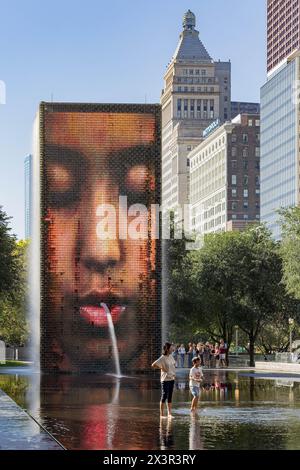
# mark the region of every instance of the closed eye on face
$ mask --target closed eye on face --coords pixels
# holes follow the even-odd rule
[[[80,198],[81,191],[87,174],[87,164],[82,154],[74,150],[60,146],[48,145],[47,144],[45,152],[46,179],[45,194],[50,206],[58,209],[73,206]]]
[[[45,195],[50,206],[57,209],[67,208],[72,207],[80,201],[82,191],[90,174],[94,176],[93,171],[93,165],[88,162],[87,158],[78,151],[66,147],[51,145],[47,145],[45,153],[46,178]],[[151,197],[151,186],[154,180],[154,158],[152,146],[137,146],[109,154],[106,161],[111,180],[114,186],[119,188],[119,194],[127,197],[129,206],[137,203],[148,205]]]

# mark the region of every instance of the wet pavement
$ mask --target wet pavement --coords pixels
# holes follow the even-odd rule
[[[7,395],[0,389],[0,450],[62,450],[62,447],[45,431],[23,410]]]
[[[300,449],[300,376],[289,376],[285,374],[256,373],[252,370],[246,371],[204,370],[204,382],[202,387],[198,414],[191,417],[190,408],[191,397],[188,386],[188,369],[178,370],[173,403],[173,420],[160,419],[159,414],[160,385],[158,373],[156,378],[138,377],[125,377],[120,379],[107,375],[100,376],[93,374],[83,376],[24,374],[0,374],[0,387],[4,390],[21,406],[26,409],[60,442],[68,449],[122,449],[171,450],[218,449]]]

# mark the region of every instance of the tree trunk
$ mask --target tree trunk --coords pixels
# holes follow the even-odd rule
[[[253,334],[250,334],[249,337],[249,347],[250,363],[250,367],[255,367],[254,353],[254,349],[255,345],[254,342],[254,338]]]
[[[229,364],[229,351],[230,345],[227,341],[226,357],[226,365],[228,368]]]

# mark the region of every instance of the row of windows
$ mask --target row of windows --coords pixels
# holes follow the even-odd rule
[[[215,168],[217,166],[224,165],[224,163],[225,151],[223,150],[221,151],[220,151],[210,159],[208,160],[205,159],[206,152],[202,154],[199,155],[192,160],[191,164],[191,168],[193,168],[200,163],[203,162],[203,165],[197,169],[193,173],[193,175],[197,175],[205,171],[206,168],[210,170],[211,169]]]
[[[178,86],[177,89],[178,92],[188,92],[207,93],[213,93],[215,92],[215,88],[214,87],[210,87],[208,90],[208,87],[190,87],[186,86],[184,87]],[[225,101],[228,101],[228,97],[224,97],[226,98]]]
[[[249,138],[248,134],[244,133],[242,135],[242,143],[244,144],[248,144],[249,140]],[[238,137],[237,134],[232,134],[231,138],[231,142],[234,143],[236,143],[238,141]],[[260,142],[260,135],[258,132],[256,135],[256,142]]]
[[[239,202],[235,201],[231,203],[231,210],[234,211],[238,210],[238,203]],[[249,206],[249,202],[245,200],[244,202],[243,200],[243,208],[244,210],[248,210]],[[258,210],[260,209],[260,205],[259,202],[256,202],[255,205],[255,209]]]
[[[193,216],[195,216],[197,212],[199,212],[199,210],[200,206],[202,211],[203,207],[207,213],[207,209],[217,204],[218,210],[216,210],[216,214],[220,212],[222,208],[225,210],[225,201],[224,203],[225,197],[225,190],[224,190],[214,195],[199,206],[193,207],[192,212]],[[198,216],[196,216],[201,218],[201,214],[199,215],[198,213]]]
[[[203,68],[200,72],[200,69],[184,69],[182,71],[184,76],[185,75],[200,75],[205,76],[207,73],[208,72],[204,69]]]
[[[180,118],[184,117],[185,118],[210,119],[214,118],[215,103],[214,100],[187,99],[183,99],[179,98],[177,101],[177,117]]]
[[[238,190],[236,188],[232,188],[231,193],[232,193],[232,197],[236,198],[236,196],[237,198],[239,193]],[[243,196],[244,198],[248,198],[249,194],[249,190],[247,189],[243,189]],[[260,195],[260,189],[255,188],[255,195],[258,196]]]
[[[215,219],[211,220],[210,222],[206,222],[204,225],[204,231],[207,231],[215,227],[217,227],[223,223],[225,223],[225,215],[221,216],[220,216]]]
[[[203,216],[204,220],[206,220],[218,214],[223,211],[225,211],[226,206],[225,202],[221,204],[220,204],[215,207],[210,208],[208,211],[205,211]]]
[[[251,150],[247,147],[244,147],[242,150],[242,156],[243,158],[247,158],[249,155],[249,150]],[[238,155],[238,151],[237,147],[232,147],[231,152],[231,156],[233,157],[237,157]],[[255,147],[255,157],[260,157],[260,147]]]
[[[219,82],[217,77],[174,77],[174,83],[185,84],[218,84]],[[170,82],[172,81],[168,81],[168,85]]]
[[[260,126],[260,121],[259,119],[253,120],[254,119],[249,119],[248,122],[248,126],[251,127],[253,126],[253,123],[255,123],[255,126],[258,127]]]
[[[213,152],[225,144],[225,136],[224,136],[218,140],[213,144],[208,147],[208,148],[196,157],[193,158],[191,162],[191,168],[193,168],[200,163],[205,160],[206,156],[207,157]],[[224,152],[223,157],[225,154]]]
[[[236,186],[238,184],[237,182],[238,180],[237,175],[232,175],[231,182],[232,185]],[[244,186],[248,186],[249,182],[249,177],[248,175],[244,175],[243,178],[243,184]],[[258,186],[260,185],[260,178],[257,174],[255,177],[255,185]]]
[[[244,170],[248,170],[249,168],[249,164],[248,160],[243,159],[242,164]],[[237,160],[232,160],[231,163],[231,167],[232,169],[236,169],[238,168],[238,164]],[[255,169],[259,170],[260,168],[260,160],[256,160],[255,163]]]
[[[206,157],[216,150],[223,144],[225,143],[225,137],[224,137],[218,141],[207,149],[202,153],[196,157],[193,158],[191,162],[191,168],[193,168],[203,161],[204,161]],[[249,149],[250,148],[246,147],[242,149],[242,157],[246,159],[249,155]],[[238,157],[237,147],[232,147],[231,157]],[[255,147],[255,157],[260,157],[260,147]],[[231,164],[233,169],[238,167],[237,160],[232,160]],[[248,168],[248,160],[243,160],[243,168],[246,169]],[[258,159],[255,163],[255,168],[258,169],[261,167]],[[188,147],[187,150],[191,149],[191,147]]]
[[[193,204],[197,202],[206,198],[215,192],[225,187],[226,183],[226,179],[225,175],[221,175],[223,176],[219,178],[214,177],[213,179],[208,180],[207,178],[203,178],[198,181],[197,184],[193,184],[190,186],[191,192],[191,203]]]
[[[241,218],[241,216],[238,217],[236,214],[232,214],[231,218],[233,219],[231,220],[237,220],[241,219],[241,220],[245,219],[243,220],[248,220],[249,218],[248,214],[244,214]],[[255,214],[257,215],[255,216],[258,221],[260,219],[260,215],[259,214]]]

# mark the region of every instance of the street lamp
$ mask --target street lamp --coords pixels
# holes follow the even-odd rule
[[[289,340],[290,346],[290,353],[292,356],[292,334],[294,323],[294,319],[290,318],[289,319],[289,330],[290,336]]]
[[[238,356],[238,330],[239,328],[237,324],[235,327],[235,335],[236,351],[236,356]]]

